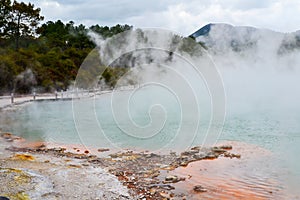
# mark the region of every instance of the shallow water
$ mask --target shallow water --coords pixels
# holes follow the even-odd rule
[[[235,158],[231,159],[222,157],[214,160],[204,160],[197,162],[191,163],[186,167],[180,167],[168,173],[169,174],[176,175],[187,179],[183,182],[175,183],[176,193],[183,193],[188,194],[188,199],[242,199],[246,200],[255,199],[296,199],[295,194],[291,194],[285,187],[287,187],[281,181],[278,176],[278,170],[281,170],[275,166],[271,166],[275,159],[272,152],[256,146],[241,142],[225,142],[225,144],[234,146],[234,152],[243,154],[240,160]],[[205,188],[208,192],[197,193],[192,188],[197,185],[200,185]]]
[[[202,164],[192,164],[189,169],[194,175],[199,168],[205,168],[210,169],[199,174],[200,183],[210,188],[216,183],[220,184],[215,192],[205,194],[204,198],[226,198],[230,199],[233,195],[237,199],[244,197],[266,199],[274,198],[281,199],[298,199],[300,194],[298,190],[300,177],[300,161],[297,156],[300,151],[300,113],[293,110],[282,112],[278,110],[256,110],[252,112],[228,113],[219,141],[238,141],[255,145],[254,149],[258,146],[270,151],[270,155],[261,157],[260,151],[254,151],[250,161],[246,156],[242,162],[237,161],[231,162],[221,160],[200,162]],[[172,143],[179,125],[180,116],[172,108],[172,104],[166,103],[167,120],[161,130],[152,137],[144,138],[124,134],[124,127],[132,131],[132,123],[126,127],[126,121],[116,123],[111,110],[110,94],[106,94],[94,99],[87,99],[75,102],[77,114],[74,121],[74,102],[70,101],[42,102],[31,103],[14,111],[1,112],[1,129],[6,130],[32,141],[43,141],[55,143],[80,144],[93,147],[112,148],[112,144],[120,148],[151,149],[157,150],[167,144],[174,149],[181,149],[179,140]],[[141,126],[148,125],[150,119],[147,110],[143,110],[144,104],[137,105],[132,112],[132,119]],[[200,124],[196,138],[187,137],[183,144],[196,145],[202,144],[208,125],[204,119]],[[189,129],[193,121],[184,121],[181,125],[185,131]],[[191,186],[197,183],[197,176],[186,182]],[[151,115],[160,119],[158,114],[155,109]],[[243,151],[239,152],[244,156],[248,154]],[[93,111],[95,116],[90,116]],[[287,198],[287,194],[292,195]],[[186,173],[183,171],[178,173]]]

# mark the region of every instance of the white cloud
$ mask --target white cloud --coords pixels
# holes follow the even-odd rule
[[[290,32],[299,29],[300,21],[299,13],[300,7],[300,2],[297,0],[208,0],[192,0],[188,1],[180,0],[172,0],[166,1],[154,0],[150,1],[130,0],[125,0],[121,1],[115,0],[106,1],[102,0],[92,0],[88,1],[78,0],[60,0],[55,1],[51,0],[25,0],[32,2],[42,9],[42,13],[46,18],[46,20],[55,20],[60,19],[66,22],[71,20],[77,23],[83,23],[89,26],[97,23],[101,25],[114,25],[118,23],[127,23],[136,27],[158,27],[172,30],[186,35],[191,33],[206,24],[218,22],[229,23],[233,25],[244,25],[277,30],[275,31]]]

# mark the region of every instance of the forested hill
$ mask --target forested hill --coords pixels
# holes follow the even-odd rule
[[[59,20],[54,22],[53,21],[43,22],[43,16],[40,15],[40,9],[31,4],[12,2],[9,0],[0,0],[0,94],[13,92],[22,93],[30,93],[33,87],[40,92],[46,92],[68,88],[71,80],[75,80],[76,75],[79,68],[84,59],[95,46],[89,39],[87,35],[88,30],[92,30],[105,38],[110,37],[121,32],[131,29],[132,27],[128,25],[118,25],[111,27],[96,25],[89,27],[82,25],[75,25],[72,21],[65,23]]]

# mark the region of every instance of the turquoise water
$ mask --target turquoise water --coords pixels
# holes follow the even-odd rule
[[[140,129],[135,129],[132,125],[131,121],[120,121],[113,115],[118,113],[120,108],[115,105],[115,113],[112,112],[111,94],[105,94],[93,99],[88,99],[77,101],[54,101],[34,102],[26,105],[14,111],[9,111],[1,113],[1,127],[3,130],[10,131],[27,139],[33,141],[39,140],[58,143],[83,144],[87,146],[98,147],[110,147],[145,149],[152,149],[156,150],[162,148],[165,144],[169,144],[169,148],[180,149],[179,144],[183,144],[182,148],[186,148],[186,145],[198,145],[202,143],[209,124],[206,118],[200,121],[196,137],[192,134],[181,138],[177,142],[177,133],[182,134],[190,128],[194,126],[194,121],[186,118],[180,123],[181,118],[176,99],[171,97],[167,98],[163,96],[162,99],[169,99],[164,102],[160,102],[163,106],[165,110],[152,108],[149,115],[149,105],[153,105],[157,102],[149,98],[141,103],[138,96],[131,109],[131,118]],[[251,111],[235,112],[228,112],[219,141],[227,140],[232,141],[239,141],[257,145],[273,152],[273,160],[265,167],[275,170],[273,175],[282,182],[284,182],[284,187],[292,190],[297,193],[296,189],[299,185],[300,175],[300,160],[298,154],[300,150],[300,112],[296,109],[284,107],[285,111],[283,113],[282,108],[270,109],[262,109],[258,108]],[[162,124],[159,122],[164,122],[162,127],[152,136],[144,135],[145,138],[140,137],[149,124],[153,123]],[[151,121],[151,117],[157,119],[157,122]],[[178,132],[178,128],[182,128],[183,132]]]
[[[55,102],[45,101],[41,102],[31,103],[16,111],[10,111],[2,114],[2,125],[2,129],[10,131],[29,140],[37,140],[37,139],[54,142],[81,143],[80,138],[77,132],[74,121],[71,101],[57,101]],[[284,148],[287,150],[300,145],[300,113],[289,113],[289,117],[276,113],[250,113],[233,116],[227,116],[221,136],[219,140],[232,140],[241,141],[258,145],[275,152]],[[98,120],[102,122],[105,121],[101,126],[108,135],[113,135],[117,137],[123,132],[116,125],[112,115],[107,108],[107,104],[102,102],[100,97],[97,107],[102,112],[98,114]],[[169,120],[163,132],[169,132],[170,138],[179,127],[179,116],[173,115],[173,118]],[[144,113],[140,118],[134,120],[138,123],[145,125],[149,120],[149,116]],[[97,144],[92,138],[89,145],[101,145],[101,143]],[[123,140],[119,138],[119,143]],[[88,116],[86,121],[89,122]],[[4,116],[7,120],[3,120]],[[203,123],[203,131],[205,125]],[[200,142],[195,141],[196,144]]]
[[[209,124],[206,119],[209,115],[205,109],[201,109],[201,120],[195,119],[191,119],[192,114],[184,117],[184,113],[180,110],[182,107],[173,95],[156,94],[156,92],[151,91],[151,96],[156,96],[156,98],[144,97],[148,92],[142,92],[131,99],[132,102],[128,105],[129,114],[123,109],[127,106],[120,103],[117,96],[117,105],[112,105],[112,94],[104,94],[95,98],[70,101],[47,101],[31,103],[13,112],[7,112],[2,115],[2,129],[12,132],[29,140],[35,141],[38,140],[57,143],[84,144],[89,147],[126,148],[137,149],[159,150],[164,148],[169,149],[185,149],[194,144],[202,144],[203,139],[206,135]],[[122,99],[124,94],[130,94],[130,92],[120,92]],[[193,112],[185,111],[189,113]]]

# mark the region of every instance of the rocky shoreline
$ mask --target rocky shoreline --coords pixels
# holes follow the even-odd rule
[[[103,193],[103,187],[95,186],[85,186],[82,183],[82,190],[85,191],[89,189],[83,187],[89,187],[93,189],[94,193],[77,194],[82,199],[95,199],[95,195],[98,191],[102,191],[97,198],[106,199],[186,199],[187,194],[181,193],[175,193],[176,189],[174,184],[178,182],[185,181],[185,177],[179,177],[175,175],[167,175],[168,172],[180,167],[186,167],[192,162],[215,159],[222,157],[239,159],[242,156],[230,152],[232,146],[226,145],[208,148],[202,148],[199,146],[194,147],[187,151],[177,154],[173,151],[168,154],[156,154],[145,151],[145,152],[124,151],[110,154],[106,157],[100,157],[92,154],[87,150],[82,153],[73,153],[62,147],[49,148],[43,144],[32,147],[18,147],[18,142],[22,139],[9,133],[1,133],[1,143],[3,147],[0,164],[0,169],[8,174],[17,173],[13,170],[30,171],[35,171],[43,177],[51,180],[51,174],[33,168],[38,168],[42,166],[45,167],[44,171],[47,171],[47,166],[51,169],[56,168],[63,173],[65,169],[74,169],[81,172],[83,176],[88,176],[94,170],[101,169],[100,177],[93,175],[94,180],[101,179],[104,173],[113,180],[112,176],[117,180],[116,185],[120,184],[115,191],[105,195]],[[16,198],[16,195],[22,195],[29,199],[34,199],[32,192],[24,191],[16,185],[7,190],[0,189],[0,195],[5,195],[13,199],[23,199],[21,198]],[[46,192],[43,198],[45,199],[47,193],[50,200],[53,196],[57,199],[62,199],[75,198],[59,192],[60,185],[52,184],[52,193]],[[208,190],[200,185],[194,185],[194,192],[200,193]],[[74,185],[64,185],[67,190],[71,190]],[[72,179],[75,181],[81,181],[80,179],[76,180],[76,176],[74,171]],[[33,184],[28,180],[24,180],[29,185]],[[0,177],[4,180],[8,177]],[[118,194],[116,191],[124,191]],[[110,151],[106,148],[105,151]]]

